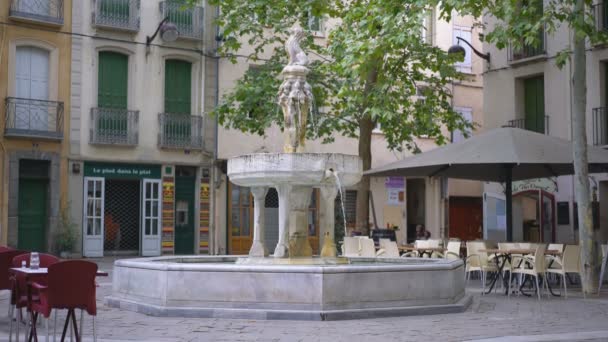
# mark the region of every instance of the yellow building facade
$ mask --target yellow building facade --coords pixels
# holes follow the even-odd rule
[[[0,101],[1,129],[0,148],[0,226],[0,244],[28,250],[45,251],[54,250],[62,208],[67,205],[67,164],[70,100],[71,37],[70,33],[72,0],[5,0],[0,3]]]

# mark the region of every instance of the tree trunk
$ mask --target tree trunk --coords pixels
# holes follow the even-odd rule
[[[581,247],[581,259],[583,267],[582,286],[584,293],[592,293],[597,285],[598,273],[597,250],[593,236],[592,211],[590,201],[590,194],[588,174],[587,140],[586,129],[586,61],[585,38],[574,34],[573,66],[574,70],[572,78],[573,96],[572,130],[574,170],[575,174],[575,197],[578,204],[579,240]],[[584,16],[584,0],[576,0],[575,15]]]
[[[356,230],[367,236],[369,225],[369,199],[370,181],[369,176],[363,176],[357,187],[356,208]],[[366,116],[359,121],[360,128],[358,146],[358,152],[363,164],[363,171],[368,171],[371,167],[372,158],[371,151],[371,144],[372,132],[374,128],[374,123],[370,118]]]

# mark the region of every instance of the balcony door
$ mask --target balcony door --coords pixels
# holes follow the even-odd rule
[[[191,124],[190,120],[191,110],[191,76],[192,64],[188,62],[180,60],[167,60],[165,64],[165,112],[169,114],[173,114],[166,122],[164,128],[165,139],[169,140],[179,146],[184,145],[189,145],[191,134]]]
[[[539,76],[537,77],[529,78],[524,80],[525,124],[526,129],[532,131],[544,134],[546,129],[545,124],[544,97],[544,76]]]
[[[109,51],[103,51],[99,53],[98,78],[98,105],[100,115],[96,117],[97,125],[96,133],[101,136],[109,137],[114,136],[126,136],[128,129],[128,122],[126,113],[128,98],[128,56],[123,54]]]
[[[49,52],[40,48],[29,46],[19,46],[16,50],[15,93],[15,97],[25,99],[47,101],[49,96]],[[48,130],[48,105],[37,101],[24,101],[16,104],[15,113],[15,117],[10,119],[15,120],[15,128],[29,130],[40,130],[44,131]]]

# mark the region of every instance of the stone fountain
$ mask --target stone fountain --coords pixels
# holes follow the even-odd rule
[[[336,249],[333,244],[334,224],[332,214],[321,228],[322,257],[313,257],[307,237],[307,212],[313,187],[320,189],[323,204],[331,214],[339,187],[356,184],[361,179],[362,163],[358,156],[330,153],[305,153],[307,115],[313,99],[310,85],[306,81],[308,59],[299,44],[305,32],[294,26],[286,45],[290,63],[283,70],[284,79],[277,98],[284,115],[284,153],[249,154],[228,160],[228,175],[233,183],[251,188],[254,200],[254,237],[249,256],[172,256],[119,260],[114,263],[112,296],[106,297],[106,303],[111,306],[157,316],[210,317],[221,318],[325,320],[346,319],[422,314],[462,312],[472,301],[464,292],[464,265],[462,260],[389,258],[335,257]],[[268,257],[268,246],[264,246],[264,200],[269,187],[275,188],[279,196],[279,238],[272,257]]]

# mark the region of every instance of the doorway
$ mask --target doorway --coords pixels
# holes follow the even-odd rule
[[[539,242],[550,243],[555,242],[555,200],[554,195],[542,190],[532,190],[518,193],[513,196],[513,236],[515,241],[520,241],[537,243]]]
[[[23,250],[40,251],[47,251],[46,236],[48,195],[49,173],[49,161],[25,160],[20,160],[19,165],[18,220],[18,248]]]
[[[106,179],[105,183],[104,220],[104,255],[138,255],[140,250],[140,181],[135,179]]]
[[[406,184],[407,201],[406,205],[407,209],[407,239],[408,243],[414,242],[416,238],[416,225],[425,225],[425,194],[426,188],[424,179],[407,179]]]
[[[175,194],[175,254],[194,254],[195,236],[195,217],[194,212],[196,177],[196,168],[192,167],[176,167]]]
[[[462,241],[468,241],[481,239],[483,234],[482,230],[483,220],[483,203],[482,198],[476,197],[461,197],[451,196],[449,199],[449,238],[458,238]]]

